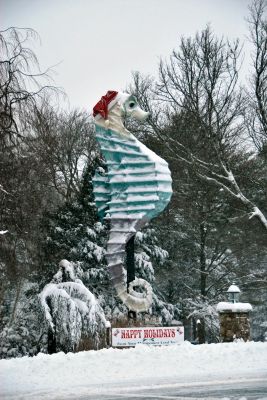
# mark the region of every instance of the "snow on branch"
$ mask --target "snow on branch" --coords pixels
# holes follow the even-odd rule
[[[53,298],[54,301],[66,300],[70,306],[70,310],[78,311],[80,315],[86,317],[91,324],[95,327],[97,316],[105,326],[107,322],[103,310],[94,295],[84,286],[82,282],[77,280],[76,282],[64,282],[56,284],[52,283],[46,285],[40,295],[41,304],[44,310],[46,318],[50,325],[53,330],[54,326],[52,314],[53,311],[48,304],[47,300]]]
[[[250,219],[255,217],[259,219],[260,220],[262,224],[265,228],[267,231],[267,221],[264,215],[258,208],[259,207],[254,206],[253,209],[253,210],[250,215],[249,218]]]
[[[225,174],[226,175],[219,175],[212,171],[208,171],[212,177],[207,175],[209,173],[198,173],[199,177],[207,181],[215,184],[223,189],[229,194],[233,197],[241,202],[245,206],[249,213],[249,220],[255,217],[259,220],[263,227],[267,230],[267,220],[263,213],[259,209],[254,203],[245,196],[238,184],[232,171],[226,167],[226,165],[221,161],[221,166]],[[225,180],[222,183],[220,179]]]
[[[249,219],[257,217],[262,225],[267,231],[267,220],[264,215],[253,202],[246,197],[240,188],[231,169],[228,168],[222,160],[219,160],[221,168],[224,173],[224,175],[217,172],[212,168],[218,169],[218,165],[213,164],[209,163],[203,161],[197,157],[187,149],[183,145],[176,141],[176,145],[177,144],[186,150],[186,155],[182,156],[175,151],[175,158],[185,162],[189,164],[197,166],[199,168],[196,168],[198,176],[208,182],[213,183],[218,186],[229,194],[234,198],[238,200],[248,209],[249,213]]]
[[[9,195],[9,191],[8,193],[3,187],[1,183],[0,186],[0,191],[1,191],[6,194]]]

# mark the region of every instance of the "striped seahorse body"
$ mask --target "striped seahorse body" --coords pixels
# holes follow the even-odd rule
[[[107,245],[106,257],[111,278],[119,296],[129,309],[135,311],[145,311],[150,307],[152,300],[152,291],[149,284],[144,280],[142,286],[147,290],[146,297],[141,293],[134,291],[132,287],[128,294],[125,280],[124,263],[126,251],[126,245],[130,238],[150,220],[162,212],[169,202],[171,197],[172,191],[171,185],[172,181],[167,162],[155,154],[124,128],[119,132],[96,122],[96,137],[107,164],[107,174],[103,176],[97,173],[93,180],[95,200],[100,215],[110,220],[110,230]]]

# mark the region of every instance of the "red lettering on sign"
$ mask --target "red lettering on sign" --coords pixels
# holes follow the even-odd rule
[[[175,338],[176,336],[176,330],[174,329],[163,328],[161,329],[145,329],[143,330],[144,334],[144,339],[161,338]],[[121,330],[121,339],[141,339],[142,337],[142,330],[140,329],[124,329],[126,330]]]

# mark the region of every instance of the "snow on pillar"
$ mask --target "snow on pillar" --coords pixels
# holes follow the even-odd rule
[[[252,311],[252,307],[250,303],[242,303],[238,301],[240,290],[237,286],[233,284],[229,288],[227,292],[229,298],[229,302],[219,302],[216,308],[219,314],[220,326],[220,340],[223,342],[232,342],[239,339],[246,341],[250,340],[250,312]]]

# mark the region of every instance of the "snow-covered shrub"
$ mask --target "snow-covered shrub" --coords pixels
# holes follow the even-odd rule
[[[193,299],[186,299],[186,308],[191,311],[187,316],[188,319],[193,318],[200,326],[198,328],[203,330],[203,335],[205,332],[205,341],[210,342],[219,342],[219,321],[218,314],[216,310],[216,304],[215,304],[207,298],[201,296],[197,296]],[[197,339],[200,340],[200,338]]]
[[[12,303],[12,312],[9,313],[9,318],[5,320],[5,325],[0,334],[0,358],[9,358],[35,355],[41,351],[45,351],[47,338],[42,322],[42,317],[38,303],[38,299],[37,295],[38,291],[38,286],[26,281],[21,284],[21,292],[20,297],[17,301],[16,310],[14,307],[14,303]]]
[[[17,325],[9,327],[7,325],[3,330],[0,335],[0,342],[1,340],[0,348],[0,352],[1,358],[7,358],[20,357],[34,354],[34,351],[31,347],[29,350],[29,339],[30,333],[26,326],[21,325]]]
[[[83,283],[80,279],[77,279],[74,270],[74,265],[66,260],[62,260],[60,264],[60,271],[54,277],[54,282],[47,284],[39,295],[41,304],[48,326],[48,330],[53,336],[56,342],[56,349],[64,351],[74,351],[77,347],[82,336],[93,338],[96,349],[99,341],[99,334],[104,331],[107,323],[103,310],[95,297]],[[60,281],[63,277],[67,277],[72,280],[66,281]]]

